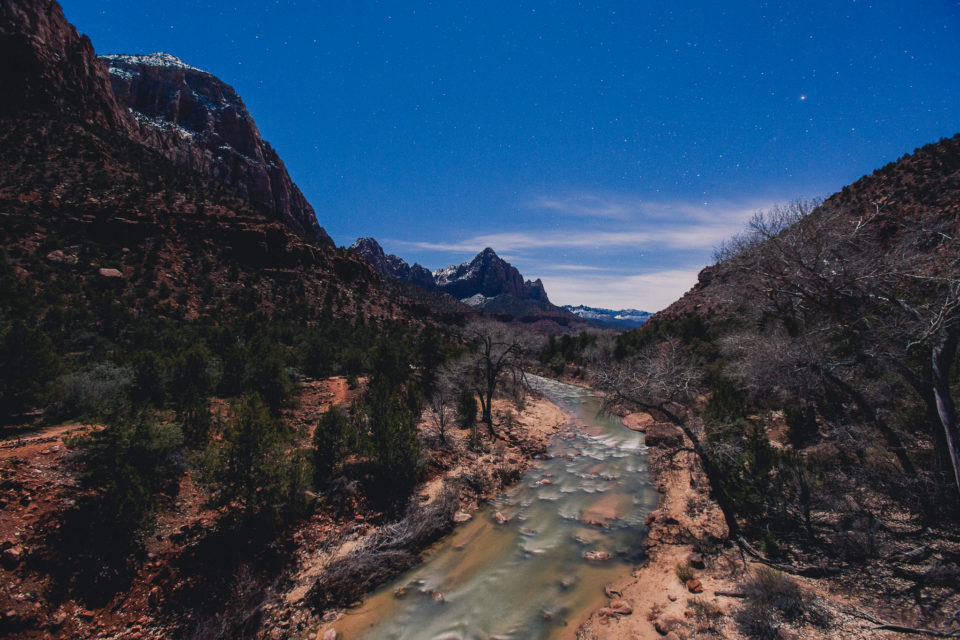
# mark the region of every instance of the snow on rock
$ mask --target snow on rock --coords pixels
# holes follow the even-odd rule
[[[151,54],[141,55],[115,54],[100,55],[100,58],[107,61],[112,69],[119,64],[150,66],[151,67],[169,67],[198,72],[203,73],[207,72],[187,64],[177,57],[173,55],[163,52],[156,52]]]

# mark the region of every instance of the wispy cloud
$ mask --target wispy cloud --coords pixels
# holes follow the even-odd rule
[[[674,227],[668,227],[634,231],[585,231],[581,229],[556,230],[538,233],[526,232],[507,232],[475,236],[459,242],[449,243],[438,243],[414,241],[397,241],[402,244],[425,250],[455,252],[477,252],[486,247],[492,247],[498,252],[517,252],[526,249],[588,249],[605,250],[627,247],[642,248],[646,245],[656,245],[660,248],[673,249],[696,249],[711,248],[741,229],[743,223]]]
[[[742,220],[744,212],[751,214],[758,209],[769,207],[774,201],[766,199],[752,199],[744,201],[714,200],[710,201],[652,200],[633,195],[598,192],[573,192],[557,195],[540,195],[529,201],[528,208],[546,210],[571,216],[601,218],[636,222],[664,220],[689,223],[717,221],[717,218]]]
[[[535,267],[545,271],[578,272],[609,272],[610,269],[601,267],[582,264],[536,264]]]
[[[620,196],[579,195],[560,198],[540,197],[531,206],[583,217],[607,218],[607,222],[586,225],[582,222],[556,220],[549,230],[525,231],[505,231],[476,235],[454,242],[398,241],[402,245],[426,251],[474,253],[491,246],[499,253],[512,252],[521,256],[524,251],[576,249],[584,251],[605,251],[625,248],[675,250],[709,250],[739,231],[756,210],[770,206],[773,202],[753,200],[737,203],[647,202]]]
[[[545,209],[568,215],[614,219],[628,219],[639,211],[641,202],[635,199],[604,196],[587,193],[558,196],[538,196],[529,204],[532,209]]]
[[[625,308],[634,308],[652,312],[661,310],[680,297],[697,282],[698,269],[672,269],[613,278],[598,276],[554,275],[542,277],[546,291],[554,304],[584,304],[589,306],[618,309]]]

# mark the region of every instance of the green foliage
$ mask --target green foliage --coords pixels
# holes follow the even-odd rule
[[[796,526],[786,508],[791,498],[786,482],[788,475],[783,467],[783,459],[771,444],[763,426],[741,419],[730,423],[713,425],[709,428],[704,448],[718,470],[720,486],[713,489],[723,492],[739,518],[743,520],[745,531],[751,533],[769,531],[771,527],[787,528]]]
[[[106,420],[110,421],[126,412],[129,407],[128,398],[131,387],[134,381],[134,374],[132,370],[107,361],[98,363],[84,369],[62,376],[57,380],[53,396],[54,400],[44,409],[44,418],[49,422],[83,418]]]
[[[789,440],[796,450],[807,446],[816,441],[819,435],[815,410],[812,405],[788,407],[785,411],[785,420],[789,429],[788,434]]]
[[[464,389],[458,394],[456,409],[456,420],[458,425],[463,429],[471,429],[475,427],[477,422],[477,413],[479,409],[478,403],[475,395],[472,390]]]
[[[274,415],[279,415],[284,400],[294,391],[296,384],[287,370],[286,363],[287,354],[279,344],[261,333],[252,340],[247,360],[243,388],[245,393],[258,393]]]
[[[358,438],[356,426],[348,418],[340,408],[334,406],[324,413],[320,419],[314,432],[312,441],[313,451],[314,483],[318,487],[323,487],[339,473],[343,462],[350,453],[356,449]]]
[[[540,362],[546,364],[558,374],[562,371],[566,363],[571,363],[579,365],[583,365],[583,353],[586,348],[596,343],[598,335],[582,331],[578,335],[562,334],[559,339],[554,335],[549,336],[547,343],[541,351],[539,355]]]
[[[714,341],[714,333],[704,319],[699,316],[692,316],[671,322],[655,321],[647,323],[637,329],[617,335],[614,356],[618,361],[636,354],[644,348],[671,338],[678,339],[691,350],[693,354],[706,363],[716,360],[720,356]]]
[[[61,578],[83,597],[100,603],[126,584],[130,571],[131,554],[140,546],[141,536],[153,528],[159,493],[175,494],[183,467],[179,455],[181,436],[176,425],[161,425],[146,412],[131,418],[125,418],[102,430],[68,442],[76,451],[79,485],[89,491],[65,514],[51,546],[61,558],[57,563],[65,575]]]
[[[253,394],[244,397],[235,409],[233,418],[226,423],[220,442],[211,445],[206,454],[206,472],[203,479],[210,492],[210,505],[217,507],[226,507],[239,517],[241,524],[257,527],[274,527],[305,513],[306,505],[305,491],[310,480],[303,456],[287,454],[293,447],[292,434],[273,416],[259,395]]]
[[[747,395],[732,382],[721,376],[716,379],[713,387],[713,391],[707,403],[704,413],[704,418],[713,423],[729,423],[745,417],[747,412]]]
[[[0,424],[12,417],[34,407],[42,397],[56,373],[58,364],[52,341],[42,332],[29,326],[23,320],[17,320],[5,327],[0,326]]]
[[[135,406],[151,406],[157,408],[162,407],[167,396],[164,377],[166,370],[165,363],[153,350],[144,350],[135,354],[131,359],[131,364],[134,373],[134,377],[130,392],[131,399]]]
[[[74,447],[78,449],[77,459],[81,469],[78,477],[83,488],[92,489],[98,493],[98,510],[121,532],[127,535],[149,527],[151,516],[156,507],[155,494],[160,491],[175,492],[177,479],[182,470],[182,463],[177,457],[182,441],[181,433],[175,425],[161,425],[149,414],[143,413],[133,418],[124,419],[111,426],[70,443]]]
[[[365,397],[362,410],[357,417],[368,435],[373,467],[372,493],[374,498],[388,505],[402,504],[409,496],[422,474],[421,449],[417,427],[420,413],[413,408],[409,396],[396,394],[388,385],[382,383],[371,386]]]
[[[204,446],[208,440],[211,428],[211,418],[206,399],[212,394],[214,387],[214,379],[210,371],[211,356],[207,347],[197,344],[181,352],[173,359],[172,372],[170,383],[170,395],[173,399],[187,439],[192,446]]]

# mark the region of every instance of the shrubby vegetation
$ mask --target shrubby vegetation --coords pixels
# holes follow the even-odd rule
[[[205,457],[203,480],[210,490],[210,504],[215,507],[229,507],[244,525],[268,528],[282,524],[304,514],[307,507],[306,491],[310,485],[311,473],[305,453],[296,449],[292,432],[271,414],[267,406],[258,394],[252,394],[244,397],[234,411],[233,417],[226,422],[219,441],[212,443]]]
[[[75,451],[74,461],[80,486],[85,491],[72,509],[68,511],[50,546],[57,559],[52,565],[67,574],[61,576],[63,586],[75,590],[83,597],[97,601],[107,598],[124,585],[129,577],[131,554],[140,547],[140,535],[151,530],[160,495],[176,495],[184,461],[180,453],[182,437],[177,425],[162,425],[149,413],[142,412],[134,415],[116,416],[111,425],[68,443]]]
[[[765,554],[775,557],[803,549],[817,555],[825,544],[845,560],[864,561],[877,554],[877,513],[889,507],[912,511],[919,524],[940,523],[959,514],[956,458],[951,443],[956,441],[957,347],[960,330],[960,271],[948,218],[886,221],[880,204],[853,223],[839,213],[816,210],[818,203],[801,202],[756,215],[746,232],[721,249],[706,295],[717,310],[711,314],[661,319],[619,336],[612,354],[595,361],[598,381],[614,401],[629,401],[682,428],[692,441],[732,533],[756,540]],[[869,488],[870,500],[852,495],[859,488]],[[783,429],[778,439],[769,428]]]

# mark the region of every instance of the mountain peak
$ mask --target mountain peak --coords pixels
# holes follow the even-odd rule
[[[356,251],[366,256],[369,253],[374,254],[385,255],[382,247],[374,237],[360,237],[348,248],[351,250]]]
[[[208,72],[188,64],[176,56],[165,52],[156,52],[149,54],[110,54],[100,55],[99,58],[105,60],[112,69],[120,65],[136,65],[140,66],[173,68],[204,73]]]

